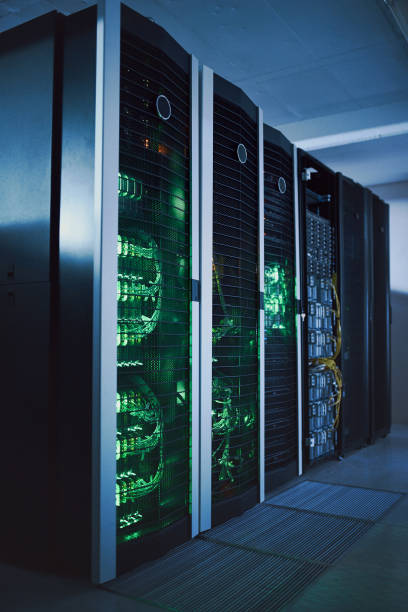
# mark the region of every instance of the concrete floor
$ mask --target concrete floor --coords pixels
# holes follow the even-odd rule
[[[373,527],[352,546],[333,566],[328,569],[284,609],[288,611],[359,611],[408,610],[408,426],[394,426],[391,434],[374,445],[351,454],[342,462],[329,462],[307,472],[306,479],[337,484],[344,484],[405,493],[400,501]],[[0,563],[0,611],[5,612],[131,612],[157,610],[154,606],[146,605],[123,596],[94,587],[85,582],[24,570]]]

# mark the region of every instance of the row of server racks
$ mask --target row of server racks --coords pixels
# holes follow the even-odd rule
[[[66,18],[54,12],[1,35],[0,71],[4,94],[0,111],[3,130],[0,170],[1,200],[0,241],[3,390],[2,463],[4,474],[2,549],[6,559],[79,573],[101,583],[246,510],[320,460],[342,456],[390,431],[390,375],[388,206],[372,193],[293,146],[280,132],[264,124],[262,112],[243,92],[189,55],[160,27],[119,3],[106,2]]]

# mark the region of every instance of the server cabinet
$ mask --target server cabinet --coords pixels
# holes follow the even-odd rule
[[[205,68],[203,72],[203,128],[212,129],[211,157],[202,149],[202,213],[204,217],[202,225],[203,240],[212,240],[211,248],[205,246],[202,255],[205,269],[202,273],[202,358],[201,363],[202,393],[202,461],[201,496],[208,499],[208,504],[202,506],[202,529],[221,522],[255,504],[259,498],[259,373],[259,252],[259,144],[264,142],[259,136],[258,110],[241,90]],[[210,321],[208,311],[210,304],[212,316]]]
[[[170,544],[188,539],[191,533],[190,500],[191,407],[190,374],[190,283],[191,273],[190,250],[191,201],[190,194],[191,157],[190,152],[190,57],[165,33],[128,9],[123,9],[122,16],[120,120],[118,274],[118,379],[117,402],[118,434],[116,446],[117,468],[116,489],[118,556],[120,568],[132,566],[139,559],[165,550],[167,538]]]
[[[307,466],[336,454],[339,448],[339,435],[341,431],[341,418],[342,377],[339,360],[341,352],[341,333],[340,328],[341,314],[339,273],[338,232],[338,216],[336,192],[336,176],[331,170],[303,151],[298,150],[300,225],[300,236],[303,322],[302,329],[303,358],[308,368],[304,368],[303,385],[303,455]]]
[[[340,274],[341,334],[342,348],[341,366],[343,381],[342,414],[342,451],[356,449],[367,443],[370,436],[369,393],[369,332],[370,328],[369,311],[369,269],[370,265],[369,250],[367,190],[340,174],[337,178],[338,182]]]
[[[371,440],[374,441],[379,437],[387,435],[390,431],[391,425],[391,395],[390,372],[390,291],[389,260],[389,206],[378,197],[370,193],[368,197],[371,201],[371,230],[372,266],[371,277],[372,281],[371,296],[371,311],[372,315],[371,336]]]
[[[264,124],[264,285],[265,333],[265,489],[267,493],[297,474],[298,437],[297,414],[297,359],[295,281],[295,231],[293,177],[293,147],[285,137],[276,130]]]
[[[58,158],[53,157],[58,141],[58,88],[55,84],[61,61],[57,15],[53,13],[4,33],[0,37],[1,130],[0,165],[0,293],[2,392],[3,418],[0,438],[3,494],[1,533],[1,557],[41,568],[47,564],[51,543],[50,525],[54,518],[50,507],[53,497],[55,454],[54,438],[50,435],[55,399],[55,364],[49,357],[50,346],[55,347],[56,338],[54,320],[57,285],[55,258],[58,233],[57,215],[58,183]]]
[[[23,334],[28,357],[34,359],[34,344],[41,353],[27,380],[37,375],[29,402],[23,391],[19,395],[35,439],[22,432],[21,459],[9,470],[17,505],[22,487],[22,466],[33,462],[28,455],[35,452],[38,496],[33,495],[24,529],[36,535],[21,533],[21,543],[33,541],[38,549],[40,541],[46,544],[48,565],[87,576],[100,583],[196,534],[197,523],[198,471],[198,337],[191,332],[198,329],[198,303],[190,301],[198,280],[198,64],[164,30],[117,2],[105,2],[67,18],[60,15],[34,21],[27,32],[39,33],[38,55],[47,59],[47,70],[33,81],[33,99],[44,97],[43,117],[51,110],[49,123],[33,122],[33,142],[39,141],[39,156],[31,156],[32,175],[27,181],[25,231],[41,229],[41,240],[55,249],[47,259],[42,253],[35,274],[29,260],[36,252],[35,244],[27,241],[27,265],[15,266],[17,280],[39,281],[39,291],[3,288],[1,298],[2,310],[15,307],[16,340]],[[31,39],[18,32],[20,66],[33,60]],[[27,158],[22,135],[9,153],[11,164]],[[2,230],[11,236],[8,261],[13,261],[15,233],[7,217]],[[38,313],[31,336],[23,319],[33,308]],[[2,180],[6,201],[11,204],[10,180]],[[21,381],[14,355],[9,364],[15,380]],[[21,178],[15,189],[18,202],[26,186]],[[49,217],[35,225],[36,193],[39,198],[38,217]],[[26,70],[13,80],[23,88]],[[58,52],[58,70],[53,67],[55,48]],[[48,287],[49,268],[56,278]],[[20,521],[23,502],[14,516]],[[44,89],[45,73],[52,79]]]

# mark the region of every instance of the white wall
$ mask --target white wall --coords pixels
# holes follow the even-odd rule
[[[390,268],[391,290],[408,294],[408,193],[405,201],[401,200],[390,200]]]
[[[393,422],[408,425],[408,404],[407,383],[408,361],[408,193],[406,200],[395,200],[390,202],[390,263],[392,319],[391,336],[391,365],[392,387],[392,414]]]
[[[408,401],[407,384],[408,362],[408,182],[383,185],[369,187],[390,205],[390,270],[392,321],[391,334],[391,367],[392,389],[392,423],[408,425]]]

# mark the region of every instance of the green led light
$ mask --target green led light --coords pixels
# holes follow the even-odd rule
[[[141,513],[138,511],[124,515],[119,518],[119,527],[121,528],[125,528],[135,524],[141,521],[143,517]]]
[[[280,329],[284,333],[291,334],[293,331],[293,314],[290,310],[290,306],[293,301],[292,281],[289,280],[285,267],[278,264],[274,264],[265,266],[264,283],[265,283],[264,296],[265,320],[265,334],[271,333],[273,330]]]
[[[143,461],[146,454],[158,448],[159,452],[159,463],[155,471],[146,479],[137,474],[137,467],[117,474],[116,497],[116,504],[119,506],[149,494],[158,486],[162,478],[164,469],[163,452],[163,416],[158,400],[144,381],[139,377],[134,377],[134,388],[119,391],[117,395],[117,411],[119,406],[119,413],[127,415],[127,422],[132,423],[117,432],[117,461],[132,456],[139,456],[134,466]]]
[[[226,378],[216,364],[213,368],[212,399],[212,427],[213,447],[212,458],[214,466],[218,466],[218,480],[233,483],[235,479],[235,474],[243,466],[244,460],[242,449],[231,446],[231,438],[238,431],[252,430],[256,423],[256,406],[243,406],[240,397],[240,384]],[[219,345],[233,336],[240,336],[241,354],[254,354],[257,345],[256,334],[254,330],[241,330],[242,310],[227,306],[222,289],[218,269],[213,261],[213,280],[214,288],[218,293],[220,305],[224,315],[217,326],[212,328],[212,339],[213,345]],[[213,365],[224,361],[212,356]]]
[[[117,346],[132,346],[140,342],[146,336],[152,333],[157,325],[160,315],[162,300],[162,274],[158,247],[155,241],[144,232],[138,231],[135,238],[122,235],[118,235],[118,246],[119,260],[126,263],[126,272],[122,271],[118,273],[117,288],[117,299],[120,305],[127,306],[127,311],[122,312],[118,318],[117,331]]]
[[[141,200],[143,193],[143,187],[141,182],[123,173],[119,173],[118,178],[118,195],[121,197],[125,197],[130,199]]]

